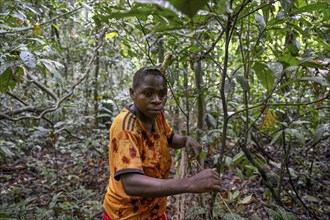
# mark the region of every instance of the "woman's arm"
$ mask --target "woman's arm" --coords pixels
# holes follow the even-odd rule
[[[167,196],[184,193],[199,193],[213,191],[220,191],[220,177],[215,169],[206,169],[188,178],[176,179],[160,179],[146,176],[141,174],[133,173],[122,174],[120,177],[125,191],[128,195],[132,196],[147,197],[158,197]]]
[[[184,147],[188,150],[189,154],[190,152],[194,153],[194,156],[197,157],[199,156],[200,152],[202,149],[202,147],[196,140],[189,136],[183,136],[178,134],[174,134],[169,143],[171,148],[175,149],[179,149]]]

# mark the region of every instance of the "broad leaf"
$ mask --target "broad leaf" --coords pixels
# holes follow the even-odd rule
[[[282,134],[283,130],[281,130],[277,132],[272,139],[269,145],[270,145],[270,146],[274,144]]]
[[[0,75],[0,92],[6,92],[10,89],[12,89],[14,88],[16,83],[14,79],[13,80],[13,75],[12,70],[13,69],[9,68]]]
[[[183,0],[185,1],[179,0],[168,0],[175,8],[184,14],[190,17],[191,18],[201,9],[206,5],[207,1],[208,0]]]
[[[236,78],[237,81],[241,86],[243,90],[244,91],[248,91],[250,90],[250,86],[248,81],[249,80],[244,77],[245,76],[239,75],[237,75]]]
[[[270,68],[265,64],[259,62],[255,62],[254,66],[253,67],[258,78],[263,86],[269,91],[273,88],[274,80],[275,80],[274,75]]]
[[[325,78],[319,76],[315,76],[313,77],[305,77],[300,79],[300,80],[305,81],[312,81],[319,84],[323,86],[330,87],[330,85],[325,79]]]
[[[286,54],[279,58],[279,61],[284,62],[290,65],[291,66],[298,66],[299,64],[299,60],[295,57],[289,54]]]
[[[271,217],[272,220],[283,220],[282,216],[280,215],[281,214],[269,208],[265,207],[265,209],[270,217]]]
[[[263,16],[259,14],[256,14],[254,15],[257,23],[259,25],[260,29],[264,29],[266,27],[266,23]]]
[[[284,9],[285,14],[287,12],[292,8],[293,4],[293,0],[280,0],[280,2],[283,8],[284,8]]]
[[[321,140],[321,139],[326,132],[329,131],[330,125],[330,124],[325,124],[318,126],[316,129],[314,134],[312,138],[313,139],[313,143],[316,143]]]
[[[0,146],[0,152],[2,152],[5,158],[6,157],[13,157],[15,154],[6,146]]]
[[[252,199],[252,195],[250,195],[246,197],[241,201],[241,204],[249,204],[250,203]]]
[[[294,8],[293,13],[296,14],[307,12],[312,12],[318,10],[323,10],[328,8],[328,6],[326,2],[320,2],[313,4],[309,4],[300,8],[295,9]]]
[[[281,77],[283,70],[283,66],[282,64],[278,62],[273,62],[275,63],[269,63],[268,66],[272,71],[273,72],[276,79],[279,79]]]
[[[57,68],[63,68],[63,65],[57,62],[51,60],[45,59],[40,59],[40,60],[51,73],[53,74],[55,79],[59,84],[63,84],[63,79],[61,75],[58,71]]]
[[[30,68],[34,68],[36,65],[36,60],[33,54],[30,52],[26,50],[22,50],[20,54],[20,58],[21,58],[24,64]]]
[[[300,145],[304,145],[305,144],[305,140],[303,134],[297,129],[286,129],[285,131],[291,135],[292,137],[296,138],[298,142]]]

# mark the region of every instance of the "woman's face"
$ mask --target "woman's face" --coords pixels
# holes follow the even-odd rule
[[[134,104],[138,112],[149,119],[154,119],[163,109],[167,100],[167,90],[166,83],[163,77],[158,75],[146,75],[140,83],[139,87],[134,90],[131,87],[130,92],[131,97],[134,101]]]

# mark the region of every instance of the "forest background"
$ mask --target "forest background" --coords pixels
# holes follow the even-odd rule
[[[169,122],[177,132],[194,136],[204,146],[200,161],[191,160],[188,152],[181,150],[173,152],[173,178],[188,176],[205,167],[216,167],[221,174],[223,191],[216,193],[206,193],[199,195],[184,194],[168,198],[168,215],[174,219],[327,219],[330,214],[330,140],[330,105],[329,101],[330,83],[329,65],[330,61],[330,6],[327,0],[185,0],[112,0],[76,1],[0,0],[0,183],[0,219],[101,219],[102,203],[108,180],[108,129],[115,115],[130,102],[128,92],[134,71],[143,66],[159,66],[169,54],[172,58],[165,64],[170,96],[165,110]]]

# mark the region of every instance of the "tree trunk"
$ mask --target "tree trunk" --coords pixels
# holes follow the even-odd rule
[[[94,105],[94,128],[98,128],[98,108],[99,104],[98,89],[98,83],[99,67],[100,63],[99,58],[99,52],[97,52],[95,63],[95,71],[93,83],[93,87],[94,93],[93,92],[94,97],[94,101],[93,99]]]
[[[197,118],[198,138],[196,139],[200,139],[201,133],[202,130],[203,132],[204,126],[205,106],[205,98],[203,93],[202,92],[203,84],[203,80],[202,65],[200,60],[196,62],[194,62],[193,66],[195,75],[195,79],[196,89],[198,94],[197,97]]]

